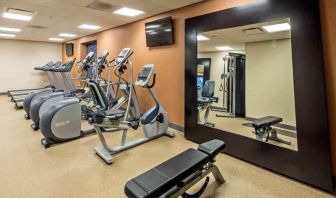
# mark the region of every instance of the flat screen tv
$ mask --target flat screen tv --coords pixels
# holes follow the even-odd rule
[[[67,44],[66,45],[66,53],[67,57],[69,57],[73,56],[73,43],[69,43]]]
[[[146,40],[147,47],[154,47],[174,44],[174,33],[173,22],[172,17],[168,17],[166,18],[165,18],[150,22],[145,24]]]

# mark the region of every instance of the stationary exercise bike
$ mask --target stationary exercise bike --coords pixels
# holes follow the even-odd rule
[[[154,101],[155,105],[146,112],[139,118],[140,122],[143,127],[144,135],[143,137],[126,143],[128,129],[132,128],[137,129],[139,125],[136,120],[129,120],[130,115],[130,111],[132,104],[135,100],[130,99],[136,95],[131,87],[130,91],[129,98],[126,110],[124,111],[120,109],[111,109],[103,111],[98,111],[93,113],[93,116],[89,123],[93,125],[103,146],[101,147],[95,147],[96,154],[104,160],[107,164],[111,164],[113,160],[112,155],[123,151],[162,136],[175,137],[174,133],[168,131],[168,127],[169,121],[168,116],[152,89],[155,84],[156,76],[154,72],[154,64],[147,64],[141,71],[136,81],[135,85],[145,88],[148,90]],[[113,131],[122,131],[121,145],[114,147],[110,147],[106,142],[103,131],[114,129]],[[91,90],[96,98],[96,101],[100,101],[103,94],[100,90]],[[116,67],[121,73],[126,67],[127,62],[123,62]],[[132,86],[133,78],[132,71],[133,73],[133,67],[130,63],[130,86]],[[154,79],[151,85],[150,82],[152,78]],[[90,86],[88,87],[92,88],[94,87]]]

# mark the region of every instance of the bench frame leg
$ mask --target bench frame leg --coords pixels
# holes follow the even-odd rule
[[[278,137],[276,129],[274,129],[270,126],[267,126],[267,127],[259,129],[260,130],[255,130],[256,138],[258,140],[263,141],[265,137],[265,142],[269,142],[267,141],[270,140],[281,143],[288,145],[291,145],[291,141],[289,141],[281,139]]]
[[[176,198],[180,196],[193,186],[198,182],[207,176],[211,173],[212,173],[217,183],[220,185],[226,182],[225,181],[225,180],[217,166],[211,163],[209,163],[201,170],[197,172],[185,179],[182,183],[186,183],[182,187],[178,187],[176,186],[170,190],[160,197],[169,197]]]
[[[291,141],[289,141],[278,138],[277,133],[278,132],[274,129],[271,129],[270,131],[270,135],[268,139],[278,142],[288,145],[291,145]]]
[[[215,127],[215,124],[208,121],[209,114],[211,109],[210,110],[211,106],[212,105],[208,104],[207,105],[205,108],[199,109],[198,118],[198,122],[199,124],[204,125],[210,127]],[[202,121],[201,122],[200,113],[205,110],[204,120]]]

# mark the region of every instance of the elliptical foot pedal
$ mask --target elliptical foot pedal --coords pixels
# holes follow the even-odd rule
[[[95,150],[97,155],[102,159],[109,165],[112,164],[113,160],[113,158],[111,154],[106,149],[102,147],[96,147],[94,148]]]

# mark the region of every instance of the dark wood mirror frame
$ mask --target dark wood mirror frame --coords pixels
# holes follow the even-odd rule
[[[319,5],[317,0],[263,0],[256,3],[186,19],[185,24],[185,137],[190,140],[199,143],[215,138],[223,140],[228,144],[225,153],[311,185],[332,192],[332,178],[330,149],[324,77],[321,30],[320,24]],[[197,120],[198,113],[197,108],[197,88],[196,84],[197,78],[197,33],[219,29],[223,29],[275,20],[285,18],[290,18],[291,26],[294,82],[295,100],[295,106],[297,121],[298,152],[287,149],[228,132],[221,131],[217,129],[198,125]]]

